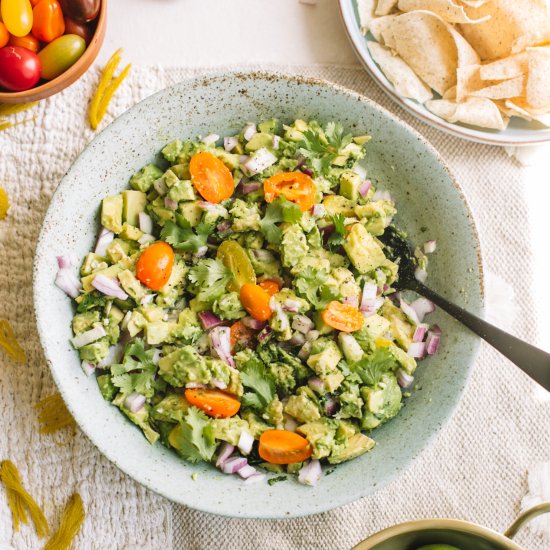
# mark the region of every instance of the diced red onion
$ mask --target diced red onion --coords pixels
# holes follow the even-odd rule
[[[231,228],[231,222],[228,220],[224,220],[217,225],[216,228],[218,232],[223,233]]]
[[[111,297],[118,298],[121,300],[125,300],[129,297],[120,286],[119,282],[116,280],[99,273],[94,278],[91,282],[92,286],[102,293],[106,295]]]
[[[258,472],[244,480],[244,484],[248,485],[256,483],[262,481],[266,478],[266,475]]]
[[[221,468],[224,474],[233,474],[238,472],[241,468],[245,467],[248,463],[246,458],[242,457],[235,457],[229,459],[223,464]]]
[[[189,382],[185,384],[185,387],[188,389],[206,389],[207,387],[206,385],[201,383],[195,382]]]
[[[442,331],[439,325],[435,324],[430,327],[430,332],[434,333],[432,334],[441,335],[442,333]]]
[[[66,293],[69,297],[73,298],[77,298],[82,290],[82,286],[81,282],[78,277],[74,274],[70,268],[59,268],[55,280],[55,285]]]
[[[58,265],[58,268],[62,269],[65,268],[71,268],[73,264],[71,260],[68,256],[61,255],[56,257]]]
[[[299,311],[301,305],[299,301],[292,299],[287,299],[283,302],[282,307],[283,309],[289,312],[293,312],[295,313]]]
[[[311,330],[306,334],[306,338],[307,342],[312,342],[316,340],[320,337],[320,332],[317,330]]]
[[[437,245],[437,244],[436,240],[429,240],[424,243],[423,247],[424,253],[429,254],[435,252]]]
[[[308,386],[313,390],[318,393],[323,393],[325,389],[324,382],[319,377],[315,376],[308,379]]]
[[[414,377],[410,375],[401,368],[399,368],[396,372],[396,376],[399,386],[403,388],[403,389],[407,389],[411,387],[411,386],[414,381]]]
[[[415,277],[419,282],[424,283],[426,280],[428,275],[426,269],[416,268],[414,273]]]
[[[335,228],[334,224],[330,223],[322,227],[320,227],[320,231],[322,234],[324,239],[326,239],[335,232]]]
[[[297,355],[300,359],[304,360],[308,358],[311,352],[311,346],[312,348],[311,342],[306,342],[299,351]]]
[[[225,218],[229,216],[227,209],[223,206],[219,204],[214,203],[205,201],[198,201],[197,204],[201,209],[206,210],[214,214],[216,214],[220,217],[224,217]]]
[[[233,452],[235,448],[235,446],[225,441],[221,446],[219,454],[216,463],[216,467],[221,467],[226,462]]]
[[[139,412],[144,406],[146,402],[145,396],[138,393],[132,393],[125,398],[124,403],[125,408],[129,410],[134,413]]]
[[[440,342],[441,335],[433,332],[429,330],[426,342],[426,351],[428,355],[434,355],[438,350]]]
[[[254,467],[247,464],[247,465],[242,468],[237,472],[240,477],[244,479],[248,479],[249,478],[257,473],[257,471]]]
[[[351,170],[357,174],[361,179],[362,180],[366,180],[367,178],[367,169],[357,162],[352,168]]]
[[[427,298],[421,297],[412,302],[410,305],[415,311],[417,315],[420,322],[422,322],[426,314],[431,313],[435,311],[435,305],[429,300]]]
[[[385,190],[383,191],[376,191],[373,195],[372,200],[376,202],[376,201],[380,201],[382,200],[386,201],[391,202],[393,203],[393,199],[389,191]]]
[[[273,149],[279,149],[280,143],[280,136],[276,135],[273,135],[272,140],[272,145]]]
[[[413,335],[412,341],[415,342],[421,342],[423,341],[428,329],[428,325],[426,324],[421,323],[416,326],[415,331]]]
[[[224,321],[217,316],[213,313],[209,311],[201,311],[196,314],[204,330],[209,330],[213,328],[224,324]]]
[[[213,145],[219,140],[220,136],[216,134],[213,133],[208,135],[201,140],[204,144],[209,145]]]
[[[311,177],[313,177],[314,174],[313,171],[308,168],[307,168],[304,166],[303,165],[300,169],[303,173]]]
[[[298,476],[298,481],[303,484],[313,486],[317,485],[321,478],[322,472],[321,464],[319,460],[311,460],[303,466],[300,470]]]
[[[329,395],[325,400],[324,409],[325,414],[329,417],[334,415],[336,412],[338,408],[339,403],[337,399],[333,396]]]
[[[221,390],[227,389],[227,384],[223,381],[216,378],[212,378],[210,381],[211,385]]]
[[[266,322],[257,320],[251,317],[248,316],[241,319],[241,320],[245,326],[254,330],[261,330],[266,326]]]
[[[357,308],[359,305],[359,300],[358,296],[347,296],[343,299],[343,303],[350,305]]]
[[[141,299],[140,304],[143,305],[151,304],[154,300],[156,296],[156,294],[147,294]]]
[[[229,366],[234,368],[235,363],[231,354],[230,333],[229,327],[217,326],[210,331],[209,334],[211,345],[211,351]]]
[[[168,197],[165,197],[164,202],[165,207],[170,210],[174,211],[177,210],[178,205],[177,201],[174,200]]]
[[[293,319],[292,326],[293,329],[305,334],[309,333],[313,329],[314,325],[313,321],[308,317],[304,315],[295,315]]]
[[[164,177],[159,177],[153,184],[153,186],[159,195],[164,196],[168,192],[168,188],[164,180]]]
[[[138,240],[137,242],[142,245],[146,245],[151,243],[155,241],[157,239],[152,235],[144,233]]]
[[[139,219],[139,226],[140,230],[144,232],[146,234],[152,234],[153,232],[153,222],[152,218],[148,214],[144,212],[140,212],[138,215]]]
[[[283,332],[290,328],[290,323],[288,315],[284,312],[282,307],[280,303],[272,296],[269,303],[269,307],[273,310],[274,314],[278,321],[280,325],[280,331]]]
[[[271,327],[267,326],[265,328],[261,330],[262,331],[258,333],[257,338],[260,343],[264,343],[270,339],[272,335],[272,331]]]
[[[107,228],[102,228],[98,236],[94,252],[100,256],[105,257],[107,252],[107,249],[109,245],[113,240],[115,236],[113,232],[106,229]]]
[[[261,249],[253,249],[252,252],[255,257],[258,261],[265,262],[271,262],[275,260],[273,253],[267,250]]]
[[[243,136],[246,141],[250,141],[250,140],[257,132],[256,125],[253,123],[249,123],[244,126],[243,131]]]
[[[362,293],[360,309],[363,311],[368,309],[372,306],[372,302],[377,296],[377,286],[375,283],[366,281],[364,285]]]
[[[271,153],[267,148],[261,148],[254,153],[254,155],[245,162],[244,165],[248,172],[252,175],[260,173],[277,162],[277,157]]]
[[[359,187],[358,189],[359,193],[363,198],[367,196],[372,186],[372,184],[371,180],[365,180]]]
[[[96,366],[87,361],[82,361],[81,363],[81,367],[83,371],[87,376],[91,376],[95,371]]]
[[[224,137],[224,149],[228,152],[232,151],[238,144],[238,138],[234,136],[227,136],[229,137]]]
[[[416,324],[420,324],[420,319],[419,319],[415,309],[411,307],[411,305],[401,298],[400,301],[400,307],[401,309],[409,319],[410,320]]]
[[[96,323],[93,328],[83,333],[77,335],[71,339],[73,346],[77,349],[87,345],[96,341],[102,338],[107,334],[104,328],[100,323]]]
[[[300,346],[304,345],[305,341],[305,336],[301,333],[296,331],[288,341],[288,343],[292,346]]]
[[[262,185],[258,182],[253,182],[255,181],[247,183],[243,183],[241,187],[242,191],[243,194],[247,194],[255,192],[259,190],[261,186]]]
[[[247,431],[243,430],[240,435],[237,446],[242,453],[246,455],[250,453],[252,449],[254,441],[254,437]]]
[[[314,217],[318,217],[320,218],[325,216],[326,214],[326,209],[324,205],[320,203],[313,205],[313,208],[312,213]]]
[[[285,431],[295,432],[298,426],[298,423],[294,418],[290,417],[285,421],[284,426]]]
[[[162,354],[161,350],[157,349],[155,349],[152,356],[151,361],[152,359],[153,364],[158,365],[159,362],[162,355]]]
[[[409,347],[407,353],[410,356],[414,358],[420,359],[424,357],[426,353],[426,343],[422,342],[412,342]]]
[[[202,247],[201,245],[193,255],[193,259],[196,260],[197,260],[203,257],[207,254],[208,250],[208,246],[207,245],[203,245]]]
[[[102,369],[111,365],[119,362],[122,356],[124,350],[124,346],[118,342],[117,344],[110,347],[106,356],[100,361],[99,365]]]

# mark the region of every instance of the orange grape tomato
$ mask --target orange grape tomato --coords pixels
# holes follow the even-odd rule
[[[231,272],[233,276],[233,280],[228,285],[228,290],[238,292],[245,283],[256,283],[256,277],[254,269],[247,253],[243,247],[237,241],[229,240],[221,243],[217,252],[217,257]]]
[[[195,406],[204,412],[209,416],[216,418],[226,418],[234,416],[240,410],[240,401],[234,396],[217,389],[211,389],[196,388],[185,390],[185,397],[191,405]]]
[[[10,39],[10,35],[5,25],[1,22],[0,23],[0,48],[1,48],[7,45]]]
[[[271,296],[272,296],[277,293],[281,289],[281,285],[275,280],[271,279],[267,279],[260,282],[259,285],[262,288]]]
[[[266,321],[271,317],[272,311],[269,305],[271,297],[263,288],[256,284],[246,283],[241,287],[240,294],[240,300],[245,310],[255,319],[261,321]]]
[[[172,248],[166,242],[157,242],[146,248],[139,258],[136,265],[136,277],[145,285],[153,290],[160,290],[168,281],[172,272],[174,261],[174,253]]]
[[[40,48],[40,41],[31,34],[27,35],[22,37],[16,37],[12,35],[10,36],[9,43],[10,46],[16,46],[25,48],[32,51],[36,53]]]
[[[230,330],[230,341],[232,350],[237,344],[239,344],[244,347],[251,347],[255,340],[255,333],[252,329],[248,327],[240,320],[231,325]]]
[[[10,34],[17,36],[24,36],[30,33],[33,22],[33,16],[31,3],[27,0],[1,0],[0,5],[0,9],[2,20]]]
[[[193,185],[201,196],[207,201],[213,203],[218,203],[232,196],[234,191],[234,181],[231,173],[228,167],[219,159],[209,152],[201,152],[196,154],[191,158],[189,168]]]
[[[309,210],[314,206],[315,200],[315,187],[313,181],[308,175],[301,172],[284,172],[275,175],[264,181],[264,190],[265,200],[269,203],[273,202],[278,196],[282,195],[288,200],[298,205],[303,212]]]
[[[264,460],[270,463],[277,464],[290,464],[305,461],[312,455],[312,448],[307,439],[293,432],[275,429],[266,431],[260,436],[259,443],[259,456]]]
[[[328,325],[342,332],[354,332],[360,329],[363,325],[364,321],[364,317],[357,307],[336,301],[332,301],[322,312],[322,320]]]
[[[48,43],[63,35],[65,31],[65,23],[62,10],[57,0],[42,0],[33,8],[33,18],[32,33],[37,39]]]

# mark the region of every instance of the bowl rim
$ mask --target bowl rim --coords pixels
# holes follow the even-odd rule
[[[488,133],[480,127],[470,128],[446,121],[435,115],[427,115],[417,107],[414,101],[404,97],[395,91],[394,87],[383,80],[378,74],[379,70],[370,55],[365,55],[361,52],[358,40],[354,37],[350,27],[353,23],[349,23],[344,11],[346,4],[353,4],[353,0],[338,0],[340,18],[351,46],[356,56],[365,70],[382,90],[403,109],[423,122],[444,132],[465,140],[502,147],[523,147],[546,143],[550,142],[550,128],[540,137],[517,140],[508,138],[505,133],[499,134]]]
[[[381,543],[389,541],[394,537],[404,534],[423,531],[442,530],[450,530],[478,535],[484,537],[486,541],[502,545],[508,550],[522,550],[522,548],[509,538],[502,534],[492,529],[473,522],[448,518],[435,518],[431,519],[426,519],[409,521],[388,527],[376,533],[356,544],[351,550],[376,550],[376,546]]]
[[[16,104],[37,101],[45,99],[62,91],[70,86],[86,72],[98,56],[106,34],[107,12],[108,0],[101,0],[100,10],[97,19],[96,28],[92,38],[81,57],[72,66],[57,77],[38,86],[25,90],[17,92],[4,92],[0,91],[0,102]],[[60,83],[60,79],[64,79],[64,83]]]
[[[40,299],[39,268],[40,249],[45,236],[48,217],[57,195],[73,166],[80,162],[82,156],[88,148],[105,133],[109,132],[112,124],[121,124],[132,115],[132,111],[147,102],[152,102],[167,91],[183,85],[194,85],[203,86],[219,79],[228,78],[243,80],[288,81],[301,85],[311,85],[325,88],[369,105],[391,119],[417,138],[426,147],[446,173],[465,209],[472,234],[476,254],[479,279],[479,311],[482,316],[485,306],[484,273],[480,239],[471,209],[465,194],[449,167],[440,154],[422,135],[399,117],[369,98],[342,85],[318,78],[271,71],[216,71],[204,76],[198,76],[184,79],[151,95],[137,103],[99,132],[89,144],[82,150],[61,180],[50,200],[50,204],[44,217],[36,245],[33,266],[33,305],[40,342],[49,368],[56,385],[70,412],[74,417],[82,431],[95,447],[110,461],[131,478],[147,488],[173,502],[189,506],[185,501],[176,499],[162,489],[156,486],[154,482],[140,471],[135,472],[130,468],[120,464],[118,459],[101,441],[91,437],[82,427],[79,414],[76,414],[66,398],[66,391],[53,366],[55,359],[49,355],[46,332],[47,323],[42,326],[37,308]],[[385,479],[377,483],[374,493],[393,481],[397,476],[412,465],[416,459],[434,443],[437,437],[453,416],[472,375],[481,339],[476,336],[472,349],[472,357],[465,376],[463,387],[454,395],[446,417],[425,439],[425,444],[404,462],[399,469],[387,475]],[[216,515],[244,519],[289,519],[322,513],[358,500],[362,496],[344,495],[335,505],[328,501],[315,511],[297,509],[288,514],[283,510],[277,514],[265,514],[259,509],[251,510],[251,513],[235,515],[228,512],[218,510],[207,501],[202,505],[193,505],[193,509]]]

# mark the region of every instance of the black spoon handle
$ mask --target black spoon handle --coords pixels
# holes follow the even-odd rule
[[[509,334],[450,302],[423,284],[416,282],[412,289],[429,299],[486,341],[547,390],[550,391],[550,354],[531,345]]]

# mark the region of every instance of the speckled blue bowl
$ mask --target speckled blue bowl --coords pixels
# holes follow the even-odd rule
[[[379,188],[391,190],[398,203],[398,222],[417,243],[433,237],[439,243],[430,268],[429,285],[478,315],[483,307],[482,273],[479,244],[472,218],[463,194],[440,156],[419,134],[375,103],[346,89],[316,80],[260,73],[242,74],[235,73],[185,81],[144,100],[111,124],[83,152],[58,187],[44,221],[37,248],[34,269],[34,295],[38,328],[49,366],[65,402],[78,424],[100,451],[135,480],[174,501],[202,511],[243,518],[287,518],[322,512],[375,492],[410,465],[450,417],[461,396],[474,360],[480,340],[440,311],[433,316],[445,332],[439,355],[422,362],[416,378],[423,391],[414,392],[399,416],[373,434],[378,447],[357,459],[339,466],[315,488],[303,486],[292,480],[270,486],[264,483],[247,486],[235,476],[225,476],[208,465],[190,465],[159,445],[150,446],[137,428],[116,409],[103,400],[94,381],[82,372],[78,356],[69,342],[73,309],[69,299],[53,285],[56,271],[56,255],[71,252],[81,259],[93,246],[98,230],[98,208],[103,197],[124,190],[131,175],[146,163],[153,161],[165,143],[178,138],[193,138],[213,132],[223,135],[235,132],[246,122],[276,117],[288,122],[298,117],[341,121],[348,131],[373,135],[365,162],[370,176]]]

